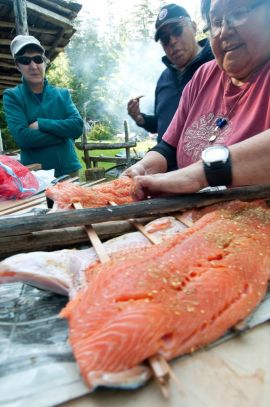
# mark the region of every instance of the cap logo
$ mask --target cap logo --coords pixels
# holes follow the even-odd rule
[[[166,9],[162,9],[160,12],[158,17],[160,21],[164,19],[167,15],[168,14],[168,10],[165,8]]]

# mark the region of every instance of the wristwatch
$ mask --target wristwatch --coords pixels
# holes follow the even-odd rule
[[[208,182],[209,186],[230,186],[232,183],[232,176],[231,161],[230,152],[228,148],[220,145],[217,145],[204,149],[201,156],[203,162],[206,178]]]

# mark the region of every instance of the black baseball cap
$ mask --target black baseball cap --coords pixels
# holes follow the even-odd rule
[[[166,25],[175,22],[179,22],[179,18],[182,17],[186,17],[190,18],[190,16],[184,8],[175,4],[168,4],[170,5],[163,6],[160,11],[157,18],[155,26],[156,29],[155,38],[156,43],[159,39],[159,36],[161,28]]]

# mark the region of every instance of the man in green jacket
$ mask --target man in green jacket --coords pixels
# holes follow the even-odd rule
[[[81,167],[74,146],[74,142],[83,132],[83,121],[77,109],[72,101],[68,90],[50,85],[45,77],[45,73],[48,60],[45,56],[45,50],[38,40],[34,36],[17,35],[11,43],[11,52],[17,68],[22,73],[22,84],[4,91],[3,100],[5,114],[9,129],[21,151],[21,162],[25,165],[40,163],[44,170],[55,169],[55,178],[65,174],[76,175]]]

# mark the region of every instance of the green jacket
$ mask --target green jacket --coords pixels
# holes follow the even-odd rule
[[[83,129],[83,121],[77,109],[71,99],[69,91],[67,89],[50,86],[46,79],[42,97],[40,97],[32,92],[25,81],[14,88],[8,89],[4,91],[3,100],[5,114],[9,129],[17,144],[21,150],[21,161],[23,165],[27,165],[39,162],[44,170],[55,169],[55,176],[57,177],[77,171],[81,166],[76,154],[74,146],[74,140],[81,136]],[[36,121],[38,122],[39,130],[30,129],[28,125]]]

